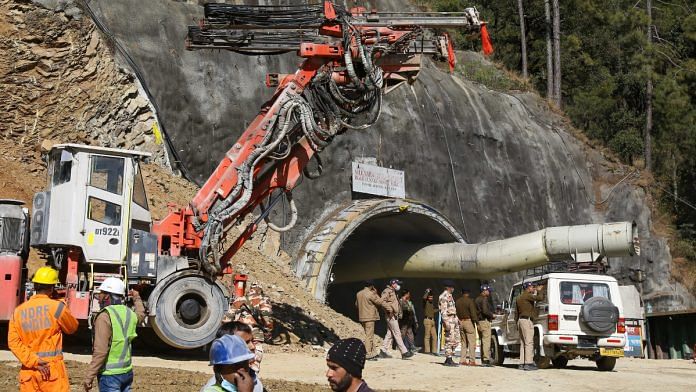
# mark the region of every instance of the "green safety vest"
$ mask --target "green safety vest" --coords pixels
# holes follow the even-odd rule
[[[137,316],[134,312],[124,305],[112,305],[102,309],[107,311],[111,320],[112,334],[110,348],[106,362],[101,372],[102,375],[112,375],[125,374],[132,370],[131,355],[131,342],[136,336]]]
[[[216,384],[205,388],[203,392],[227,392],[222,387]]]

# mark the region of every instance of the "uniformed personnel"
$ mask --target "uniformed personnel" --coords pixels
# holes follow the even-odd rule
[[[437,355],[437,330],[435,324],[436,307],[433,302],[434,298],[432,289],[428,288],[425,292],[423,298],[423,312],[424,316],[423,320],[424,330],[424,336],[423,353],[432,353],[433,355]]]
[[[403,282],[397,279],[391,279],[389,283],[382,293],[381,298],[384,303],[387,327],[387,332],[383,340],[383,344],[379,354],[379,358],[388,358],[392,357],[387,352],[391,347],[393,341],[395,341],[403,359],[407,359],[415,355],[405,347],[401,334],[398,321],[402,315],[402,310],[396,292],[400,290],[400,286]]]
[[[255,359],[250,365],[251,369],[258,373],[260,370],[260,364],[263,358],[263,343],[272,338],[272,333],[274,325],[272,317],[272,304],[270,298],[264,294],[261,284],[257,282],[253,282],[244,296],[235,297],[228,312],[223,319],[223,322],[238,321],[242,322],[248,325],[252,328],[253,341],[256,348]]]
[[[520,362],[519,369],[528,371],[539,370],[533,361],[534,351],[533,343],[534,337],[534,322],[537,316],[535,303],[538,301],[543,301],[545,297],[542,285],[535,286],[534,282],[525,282],[523,285],[524,292],[518,296],[516,301],[518,325],[520,340]]]
[[[490,295],[492,288],[487,284],[482,284],[480,287],[480,293],[475,301],[478,313],[478,331],[481,343],[481,356],[482,366],[487,367],[492,367],[490,360],[491,334],[491,321],[495,318],[490,301]]]
[[[457,317],[460,322],[460,330],[461,352],[460,364],[466,366],[476,366],[475,358],[476,342],[476,335],[475,324],[478,320],[478,314],[475,303],[470,297],[470,289],[462,289],[462,295],[455,303],[456,307]]]
[[[366,335],[365,344],[367,355],[365,360],[377,360],[377,353],[375,352],[374,333],[375,322],[380,320],[378,307],[384,309],[384,303],[378,294],[373,281],[370,280],[365,282],[365,287],[356,294],[356,306],[358,309],[359,320],[363,327]]]
[[[449,280],[443,282],[445,287],[438,300],[441,320],[445,330],[445,349],[446,359],[443,365],[455,367],[460,365],[452,360],[452,358],[457,345],[459,341],[458,337],[460,328],[459,325],[459,319],[457,318],[456,307],[452,294],[454,287],[454,283]]]
[[[417,331],[419,327],[414,305],[411,300],[411,295],[409,289],[403,289],[401,293],[400,303],[403,313],[399,323],[402,338],[407,349],[412,352],[416,353],[421,349],[415,345],[415,331]]]

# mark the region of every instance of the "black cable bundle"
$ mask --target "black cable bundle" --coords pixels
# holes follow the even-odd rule
[[[261,27],[280,27],[286,25],[300,26],[315,25],[321,24],[324,19],[323,8],[323,4],[291,5],[276,6],[274,5],[265,6],[257,5],[238,5],[215,3],[204,4],[204,13],[207,23],[214,24],[239,25],[247,25]]]
[[[253,55],[283,53],[296,51],[301,43],[326,43],[326,37],[321,36],[313,29],[289,30],[270,30],[266,31],[260,30],[238,30],[206,28],[202,29],[198,26],[188,26],[188,41],[192,48],[200,47],[225,49],[245,55]]]

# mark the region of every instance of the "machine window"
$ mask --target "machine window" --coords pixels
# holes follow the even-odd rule
[[[71,177],[72,161],[72,157],[70,153],[60,150],[62,151],[56,151],[53,153],[51,158],[53,171],[52,172],[52,185],[56,186],[70,181]],[[71,159],[66,159],[69,157]]]
[[[106,201],[93,197],[89,197],[88,208],[88,219],[108,225],[119,226],[121,222],[121,206],[117,204]]]
[[[137,165],[136,167],[137,171],[134,179],[133,200],[136,204],[142,207],[147,210],[149,210],[147,200],[146,192],[143,181],[141,168]]]
[[[91,159],[90,186],[92,186],[116,194],[121,195],[122,193],[124,172],[124,158],[118,158],[94,155]]]
[[[585,282],[565,282],[561,282],[560,287],[561,304],[581,305],[591,298],[596,297],[604,297],[611,300],[608,285],[603,283]]]

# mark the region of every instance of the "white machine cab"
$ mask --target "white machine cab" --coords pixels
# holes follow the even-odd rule
[[[129,230],[133,228],[149,231],[151,219],[139,162],[152,154],[137,151],[70,144],[59,144],[52,148],[48,157],[48,190],[35,194],[33,206],[31,234],[31,245],[37,247],[52,245],[74,246],[82,249],[87,260],[94,263],[123,263],[128,247]]]

